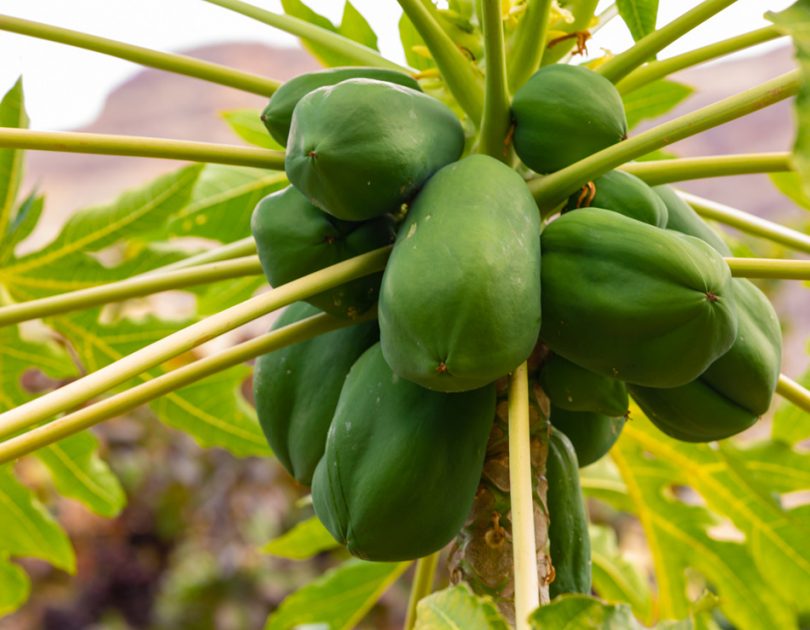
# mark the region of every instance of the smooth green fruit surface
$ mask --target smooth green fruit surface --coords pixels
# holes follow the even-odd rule
[[[540,323],[540,229],[538,209],[524,181],[516,172],[499,161],[483,155],[473,155],[444,168],[431,178],[414,201],[399,234],[383,277],[379,307],[382,350],[394,373],[428,388],[443,391],[460,391],[477,388],[506,374],[528,357],[536,344]]]
[[[251,226],[262,266],[269,283],[276,287],[326,267],[392,243],[395,237],[393,220],[387,214],[367,222],[348,222],[337,219],[315,207],[293,186],[263,198],[253,211]],[[377,300],[382,273],[377,273],[348,283],[312,297],[307,301],[330,314],[351,319],[368,310]]]
[[[565,434],[571,442],[575,450],[579,467],[585,467],[599,460],[609,451],[620,435],[626,421],[625,415],[613,417],[598,413],[586,411],[570,411],[556,406],[552,403],[551,407],[550,420],[554,428]]]
[[[726,438],[747,429],[769,408],[779,375],[781,360],[781,333],[778,318],[771,304],[761,291],[747,279],[736,279],[732,282],[739,321],[738,334],[730,350],[718,359],[696,380],[681,387],[670,389],[656,389],[630,386],[633,397],[645,413],[658,428],[669,435],[683,441],[702,442]]]
[[[548,586],[551,598],[566,593],[590,593],[592,580],[590,539],[588,531],[588,519],[580,484],[576,452],[569,439],[561,431],[552,430],[549,442],[546,476],[548,482],[547,501],[550,521],[549,528],[550,555],[555,571],[555,580]]]
[[[558,64],[541,68],[515,93],[512,105],[512,113],[515,124],[514,147],[521,160],[528,166],[539,173],[548,173],[558,170],[620,141],[626,137],[627,125],[621,97],[611,82],[587,67]]]
[[[729,269],[722,257],[705,243],[695,238],[654,227],[616,213],[590,208],[584,208],[564,215],[550,224],[542,234],[543,327],[540,335],[551,350],[592,371],[631,383],[654,387],[675,387],[693,381],[714,361],[731,347],[737,333],[737,321]]]
[[[550,357],[543,365],[539,377],[539,382],[552,404],[561,409],[583,412],[594,412],[611,416],[623,416],[629,410],[629,399],[625,384],[615,379],[588,370],[556,354]]]
[[[258,419],[269,444],[284,467],[297,481],[309,486],[316,466],[324,451],[327,433],[345,378],[354,361],[379,338],[376,322],[366,322],[328,333],[259,357],[256,362],[253,379],[253,388]],[[304,319],[321,312],[308,304],[301,302],[288,306],[273,326],[273,330]]]
[[[403,203],[409,200],[431,175],[443,166],[458,159],[463,151],[465,139],[461,123],[452,111],[438,100],[412,89],[369,79],[351,79],[329,87],[318,88],[300,100],[294,111],[284,166],[291,182],[315,205],[338,218],[355,221],[369,219],[385,213],[398,211]]]
[[[331,68],[299,75],[283,83],[270,99],[261,116],[262,121],[270,134],[281,146],[286,146],[290,129],[293,112],[299,100],[317,88],[334,85],[348,79],[365,78],[378,80],[405,86],[421,92],[418,82],[410,76],[394,70],[370,67],[346,67],[344,68]]]
[[[727,245],[679,195],[670,186],[658,186],[653,188],[655,192],[664,202],[667,207],[668,213],[666,228],[675,231],[698,238],[708,244],[723,256],[731,256],[731,251]]]
[[[414,559],[430,554],[447,544],[460,529],[470,510],[482,470],[487,441],[493,420],[496,394],[494,385],[458,394],[432,392],[396,376],[386,364],[379,345],[374,345],[356,362],[346,379],[328,435],[325,453],[315,472],[312,491],[315,512],[336,539],[347,546],[352,555],[369,560],[390,561]]]
[[[620,171],[611,171],[591,182],[569,198],[568,210],[584,207],[592,207],[610,210],[652,225],[663,228],[667,226],[667,206],[651,187],[634,175]]]

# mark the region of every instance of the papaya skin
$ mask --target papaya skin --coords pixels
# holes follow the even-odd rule
[[[254,368],[253,389],[259,422],[272,450],[287,471],[300,483],[309,486],[316,466],[324,451],[327,433],[346,375],[354,362],[367,348],[377,342],[379,335],[376,322],[365,322],[320,336],[259,357]],[[273,330],[317,314],[320,310],[302,301],[287,308],[273,325]]]
[[[547,226],[542,234],[543,326],[540,337],[552,351],[592,371],[630,383],[661,388],[683,385],[695,379],[732,346],[737,333],[737,321],[729,269],[721,256],[702,241],[692,237],[654,227],[616,213],[590,208],[584,208],[564,215]]]
[[[273,193],[261,200],[254,210],[251,221],[251,227],[263,269],[270,285],[276,287],[329,266],[392,243],[395,237],[393,220],[388,214],[365,222],[350,222],[338,220],[310,204],[300,192],[291,186],[283,190]],[[382,273],[377,273],[348,283],[312,297],[308,301],[315,306],[335,316],[352,319],[367,311],[377,300]]]
[[[668,215],[666,229],[675,231],[698,238],[708,244],[723,256],[732,256],[731,250],[712,228],[682,199],[678,195],[671,187],[664,185],[653,187],[654,192],[662,199],[667,207]]]
[[[317,466],[312,485],[313,506],[317,515],[336,539],[347,546],[351,554],[367,560],[388,561],[409,560],[425,556],[443,547],[458,533],[471,508],[482,470],[488,439],[494,416],[496,395],[494,384],[469,392],[450,394],[429,391],[396,376],[386,364],[379,345],[374,345],[359,358],[347,376],[327,438],[325,454]]]
[[[667,226],[668,216],[667,206],[651,187],[634,175],[620,171],[611,171],[593,181],[571,196],[567,205],[567,211],[589,206],[613,211],[663,229]]]
[[[348,79],[359,78],[373,79],[393,83],[421,91],[419,84],[413,77],[394,70],[370,67],[347,67],[343,68],[331,68],[300,75],[283,83],[270,99],[261,116],[261,120],[272,137],[282,146],[286,147],[294,108],[301,99],[312,91],[320,87],[334,85]]]
[[[460,121],[450,109],[438,100],[412,89],[371,79],[350,79],[333,86],[318,88],[301,99],[294,111],[285,160],[285,169],[290,180],[314,205],[340,219],[358,221],[398,211],[438,169],[458,159],[464,150],[465,138]]]
[[[753,283],[744,279],[734,279],[733,284],[739,322],[738,334],[730,350],[713,363],[698,379],[682,387],[661,390],[634,386],[629,387],[633,397],[652,422],[663,432],[681,441],[702,442],[722,439],[738,434],[753,425],[770,406],[780,370],[781,358],[781,333],[778,318],[769,301]]]
[[[607,454],[620,435],[626,421],[626,415],[613,417],[588,411],[570,411],[556,406],[552,403],[550,418],[553,427],[566,435],[571,442],[576,452],[579,467],[585,467],[597,461]]]
[[[414,201],[400,231],[383,277],[379,305],[382,352],[396,374],[430,389],[450,392],[478,388],[503,376],[527,358],[536,345],[541,317],[539,212],[524,181],[516,172],[493,158],[477,154],[445,167],[432,177]]]
[[[546,475],[548,483],[547,502],[549,517],[549,537],[551,558],[555,571],[555,578],[549,586],[549,593],[552,598],[565,593],[590,593],[592,580],[590,539],[588,531],[588,518],[579,481],[578,463],[575,450],[569,439],[561,431],[551,430]]]
[[[629,408],[629,398],[625,384],[621,381],[592,372],[558,355],[552,354],[543,364],[538,378],[541,386],[553,405],[560,409],[576,412],[591,412],[612,416],[624,416]]]
[[[627,124],[621,97],[611,82],[597,73],[582,66],[556,64],[541,68],[515,93],[512,105],[512,115],[515,125],[513,140],[516,153],[528,167],[541,174],[554,172],[625,139],[627,132]]]

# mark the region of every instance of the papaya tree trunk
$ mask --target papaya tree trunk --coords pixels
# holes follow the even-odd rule
[[[514,584],[509,471],[507,385],[505,379],[499,386],[495,420],[490,436],[482,475],[471,512],[464,526],[452,544],[448,560],[451,583],[467,582],[476,594],[491,596],[510,623],[514,623]],[[553,576],[548,550],[548,515],[546,499],[547,485],[545,475],[549,429],[549,402],[543,391],[532,376],[536,375],[543,353],[541,349],[529,360],[530,378],[530,424],[532,476],[535,530],[541,605],[549,602],[548,585]]]

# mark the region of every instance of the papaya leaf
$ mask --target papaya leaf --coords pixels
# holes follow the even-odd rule
[[[5,556],[0,553],[0,618],[18,609],[28,598],[30,590],[30,581],[24,570],[15,564],[9,562]]]
[[[797,121],[797,131],[793,149],[793,161],[806,193],[810,194],[810,5],[804,0],[799,0],[788,8],[778,13],[768,12],[765,17],[769,19],[784,33],[791,36],[796,51],[796,55],[802,76],[802,85],[795,100],[794,109]]]
[[[797,451],[788,444],[783,442],[766,440],[747,446],[743,449],[739,449],[729,442],[722,443],[722,450],[728,454],[734,453],[740,458],[746,470],[753,480],[765,492],[787,493],[810,489],[810,453]]]
[[[285,173],[270,172],[255,168],[207,165],[194,188],[190,201],[169,221],[168,236],[209,238],[224,243],[229,243],[250,235],[250,218],[256,204],[266,195],[287,185]]]
[[[2,466],[0,470],[0,521],[3,534],[0,538],[0,556],[25,557],[32,557],[44,560],[59,568],[71,573],[75,572],[75,556],[68,537],[60,526],[29,490],[15,479],[9,466]]]
[[[398,24],[400,39],[406,60],[409,66],[417,70],[423,71],[431,68],[435,68],[435,63],[428,53],[424,41],[407,15],[403,13]]]
[[[90,254],[118,244],[141,233],[153,234],[157,231],[165,230],[165,223],[170,217],[188,204],[192,189],[200,173],[201,166],[192,166],[159,178],[153,182],[136,190],[125,193],[114,203],[77,212],[68,220],[59,234],[52,242],[36,251],[9,261],[0,271],[0,282],[14,299],[21,301],[56,293],[79,289],[126,277],[130,269],[105,266]]]
[[[247,376],[248,367],[238,366],[165,395],[151,404],[161,422],[188,433],[203,446],[217,446],[225,448],[237,456],[268,455],[269,451],[253,410],[242,395],[240,389]],[[90,371],[94,371],[176,331],[189,322],[162,320],[151,316],[137,322],[127,319],[102,324],[98,320],[98,310],[53,319],[52,325],[70,341],[83,364]],[[160,370],[153,370],[131,381],[131,385],[146,381],[151,377],[160,374]],[[185,360],[179,357],[175,363]]]
[[[627,487],[609,457],[605,457],[586,467],[580,469],[580,484],[585,495],[590,498],[598,499],[610,505],[616,509],[628,512],[632,512],[633,504],[627,492]]]
[[[336,26],[327,18],[314,11],[301,0],[282,0],[282,7],[287,14],[348,38],[377,51],[377,37],[362,15],[347,1],[344,7],[343,19],[340,25]],[[330,50],[318,44],[302,38],[301,43],[311,54],[323,64],[328,67],[358,65],[353,58]]]
[[[285,150],[282,146],[274,140],[265,127],[260,118],[261,113],[257,110],[253,109],[238,109],[221,112],[221,115],[233,132],[239,137],[250,144],[260,147],[275,150]]]
[[[653,602],[648,583],[635,566],[628,562],[618,548],[615,532],[609,528],[600,526],[591,526],[590,533],[592,556],[592,572],[594,589],[599,596],[609,602],[618,603],[628,603],[637,618],[648,624],[653,621]]]
[[[763,547],[753,544],[752,528],[767,529],[772,538],[784,539],[783,532],[762,522],[767,516],[746,514],[755,522],[742,526],[735,518],[740,510],[751,510],[755,492],[732,479],[735,475],[709,445],[682,444],[664,436],[639,414],[633,423],[628,423],[611,454],[627,486],[650,549],[658,584],[658,608],[663,618],[687,618],[691,608],[687,593],[686,570],[689,566],[703,576],[720,599],[724,615],[741,629],[794,628],[796,623],[794,615],[783,599],[785,581],[795,570],[782,578],[765,572],[753,558]],[[721,521],[704,506],[688,504],[678,498],[678,487],[690,485],[697,491],[710,507],[730,519],[747,537],[746,544],[717,539],[708,533]],[[727,482],[729,487],[718,487]]]
[[[9,227],[15,219],[15,204],[22,179],[23,163],[23,151],[14,149],[0,149],[0,253],[3,248],[2,243],[9,231]],[[22,80],[21,77],[5,95],[0,103],[0,127],[19,128],[27,128],[29,121],[25,110]]]
[[[258,289],[269,286],[263,274],[214,283],[198,291],[194,291],[197,295],[197,313],[200,317],[214,314],[224,309],[242,302],[248,299],[256,293]]]
[[[775,413],[772,426],[772,439],[794,445],[810,437],[810,415],[789,401],[783,400]],[[807,371],[799,381],[805,387],[810,387],[810,371]]]
[[[391,563],[351,560],[325,573],[325,574],[287,597],[267,619],[265,630],[284,630],[308,624],[322,624],[332,630],[347,630],[356,626],[382,595],[408,568],[410,562]]]
[[[415,630],[508,630],[509,625],[501,615],[493,600],[489,597],[480,597],[474,594],[467,585],[462,583],[456,586],[450,587],[432,594],[422,599],[418,604]]]
[[[810,195],[805,190],[802,175],[792,171],[791,172],[773,173],[769,174],[770,179],[777,189],[782,194],[799,206],[806,209],[810,209]]]
[[[687,85],[667,79],[660,79],[623,95],[623,100],[628,123],[628,129],[633,129],[644,120],[656,118],[669,112],[692,94],[694,90]]]
[[[634,40],[637,41],[655,30],[658,11],[658,0],[617,0],[616,3],[620,16],[627,26]]]
[[[14,216],[14,220],[9,224],[5,238],[0,241],[0,264],[5,263],[13,257],[16,245],[23,241],[32,231],[38,222],[44,207],[44,198],[31,194],[20,204]]]
[[[94,512],[102,516],[112,518],[119,514],[127,501],[119,480],[97,454],[98,440],[91,432],[82,432],[64,439],[37,452],[38,457],[50,470],[57,490],[64,496],[77,499]]]
[[[578,594],[566,594],[555,598],[550,604],[541,607],[532,613],[529,620],[532,628],[538,630],[612,630],[621,628],[623,630],[643,630],[643,626],[633,617],[630,607],[623,604],[606,604],[592,597]],[[691,630],[692,624],[688,621],[665,622],[654,627],[660,630]]]
[[[281,536],[270,541],[262,547],[262,552],[279,557],[294,560],[307,560],[322,552],[338,547],[339,544],[316,516],[298,523],[290,530]]]

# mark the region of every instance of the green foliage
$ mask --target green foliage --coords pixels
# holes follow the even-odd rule
[[[0,558],[0,617],[14,611],[18,608],[27,600],[30,589],[30,582],[27,575],[23,569],[7,560],[4,554]]]
[[[402,574],[409,566],[410,562],[394,563],[374,563],[355,560],[350,560],[320,577],[284,600],[279,609],[270,615],[265,626],[265,630],[285,630],[299,625],[321,623],[333,630],[350,630],[367,614],[379,598]]]
[[[810,414],[788,401],[783,401],[778,408],[774,416],[772,428],[772,439],[794,445],[810,437]],[[805,387],[810,387],[810,370],[798,381]],[[809,483],[805,488],[810,487]]]
[[[509,626],[498,610],[493,600],[488,597],[480,597],[474,594],[466,584],[463,583],[432,594],[422,599],[418,604],[415,630],[508,630]]]
[[[627,605],[606,604],[586,595],[565,595],[556,599],[550,604],[536,610],[530,617],[531,627],[536,630],[612,630],[621,628],[623,630],[641,630],[645,629],[633,616],[631,610]],[[654,626],[658,630],[691,630],[693,626],[689,621],[671,623],[664,623]]]
[[[622,95],[629,131],[638,126],[642,121],[656,118],[669,112],[689,97],[694,91],[691,87],[669,79],[660,79]]]
[[[261,549],[265,553],[292,560],[307,560],[320,553],[338,547],[339,545],[317,517],[312,517],[296,524],[292,529],[281,536],[266,543]]]
[[[239,109],[221,112],[221,116],[234,133],[249,144],[263,148],[274,150],[283,150],[283,147],[270,136],[261,121],[261,115],[259,111],[254,109]]]
[[[629,29],[633,39],[637,41],[655,30],[658,11],[659,0],[617,0],[616,4],[620,15]]]
[[[377,37],[365,19],[348,0],[345,4],[342,19],[340,25],[334,25],[330,20],[314,11],[301,0],[282,0],[282,6],[287,14],[348,38],[373,50],[378,50],[377,43]],[[325,66],[347,66],[356,65],[354,58],[330,50],[316,43],[302,39],[303,46],[317,59]]]

